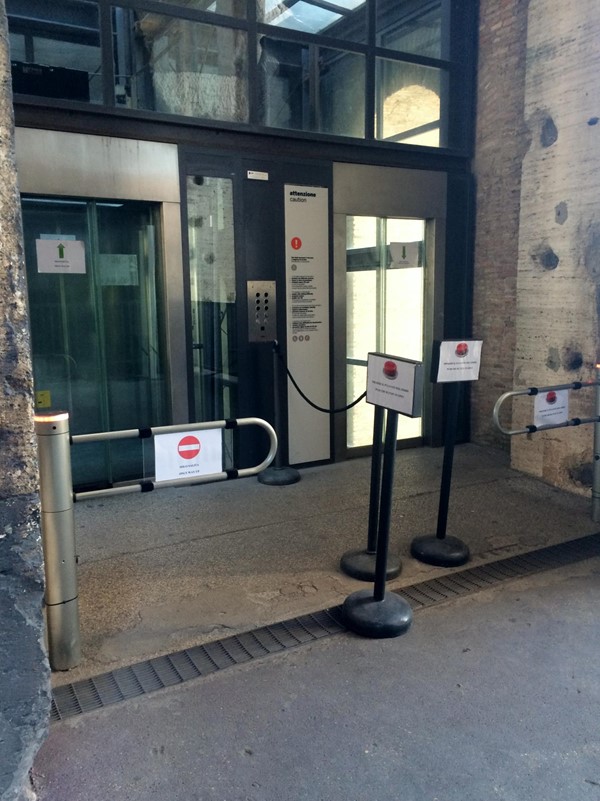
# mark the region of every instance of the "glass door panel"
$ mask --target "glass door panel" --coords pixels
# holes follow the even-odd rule
[[[235,418],[238,412],[238,358],[236,342],[236,286],[233,199],[233,183],[231,178],[195,175],[187,177],[187,201],[191,329],[193,362],[193,385],[195,420],[199,422]],[[232,465],[232,431],[224,430],[225,468]]]
[[[23,199],[23,221],[31,326],[36,405],[38,409],[64,409],[70,412],[70,427],[73,434],[151,426],[167,423],[166,392],[159,303],[161,268],[157,243],[158,205],[129,202],[103,202],[29,197]],[[72,448],[73,483],[78,487],[104,485],[153,474],[152,448],[144,448],[144,440],[112,443],[92,443]]]
[[[424,267],[423,263],[425,220],[348,216],[346,257],[347,269],[346,335],[347,393],[348,403],[365,391],[367,354],[374,351],[419,361],[423,360],[423,317]],[[347,448],[353,448],[371,445],[373,434],[373,406],[369,404],[358,404],[347,413]],[[422,434],[421,420],[398,416],[398,440],[417,438]]]

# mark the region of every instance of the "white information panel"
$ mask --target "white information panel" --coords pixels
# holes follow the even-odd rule
[[[422,363],[383,354],[369,353],[367,363],[367,402],[402,414],[411,417],[417,417],[421,415],[423,380],[423,370]]]
[[[439,382],[475,381],[479,378],[482,344],[482,340],[447,340],[439,343],[439,361],[432,380]],[[434,354],[434,369],[435,367],[435,352]]]
[[[154,439],[155,451],[155,477],[157,482],[194,477],[222,472],[222,436],[221,429],[211,429],[207,430],[156,435]]]
[[[75,240],[69,237],[61,238],[57,237],[56,239],[41,238],[36,240],[36,250],[38,273],[57,273],[86,274],[85,249],[85,243],[80,240]]]
[[[534,425],[538,426],[552,424],[561,424],[567,422],[569,415],[569,390],[553,390],[538,393],[534,399]]]
[[[329,338],[329,241],[328,188],[294,185],[285,185],[286,291],[287,363],[290,370],[301,389],[314,403],[325,408],[330,407]],[[290,464],[330,459],[330,429],[329,416],[314,409],[304,401],[288,379],[288,427]]]

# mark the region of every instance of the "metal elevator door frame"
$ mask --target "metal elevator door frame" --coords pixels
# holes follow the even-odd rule
[[[423,404],[423,426],[422,441],[427,444],[441,440],[442,405],[440,389],[429,382],[432,341],[443,337],[444,325],[444,269],[445,263],[447,174],[442,172],[362,165],[333,163],[333,234],[334,264],[333,297],[334,315],[333,334],[335,406],[339,408],[347,404],[346,391],[346,222],[348,216],[363,216],[389,218],[413,218],[425,220],[426,266],[424,292],[424,362],[425,378]],[[335,460],[341,460],[350,456],[346,443],[346,414],[337,414],[334,425]],[[360,455],[360,449],[353,449],[352,455]]]

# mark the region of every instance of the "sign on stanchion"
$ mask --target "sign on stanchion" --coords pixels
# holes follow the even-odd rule
[[[412,622],[412,610],[409,604],[399,596],[385,591],[387,566],[398,418],[399,413],[411,417],[420,417],[423,379],[421,363],[370,352],[367,364],[367,401],[386,410],[383,464],[381,479],[381,492],[378,507],[378,515],[374,588],[354,592],[346,598],[342,610],[344,623],[348,629],[360,635],[375,638],[387,638],[399,636],[408,630]]]
[[[444,453],[436,535],[417,536],[411,543],[411,555],[419,561],[436,566],[455,567],[465,564],[470,558],[469,547],[457,537],[446,535],[454,449],[456,437],[461,386],[463,382],[477,380],[479,376],[482,340],[449,340],[434,343],[431,382],[448,383],[444,449]]]

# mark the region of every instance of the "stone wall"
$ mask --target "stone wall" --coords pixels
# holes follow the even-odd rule
[[[4,801],[20,801],[33,798],[30,788],[29,773],[35,754],[47,732],[50,705],[49,670],[43,644],[42,591],[42,568],[36,452],[33,423],[33,389],[21,224],[21,214],[14,151],[14,126],[4,2],[0,0],[0,191],[0,610],[2,635],[0,639],[0,798]]]
[[[494,431],[489,419],[495,399],[507,388],[558,384],[593,379],[598,350],[598,323],[600,260],[600,200],[594,178],[600,165],[600,89],[597,79],[599,59],[600,8],[595,0],[566,4],[553,0],[482,0],[476,171],[478,185],[475,281],[475,333],[485,339],[481,381],[474,391],[473,439],[510,446],[512,466],[570,491],[590,492],[593,430],[590,425],[513,438],[509,441]],[[593,389],[571,393],[569,417],[593,415]],[[512,422],[514,428],[533,422],[533,400],[521,398],[514,403]]]

